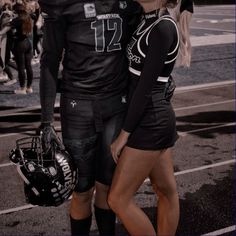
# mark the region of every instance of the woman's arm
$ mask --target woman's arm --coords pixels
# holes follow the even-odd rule
[[[122,150],[126,144],[128,140],[128,138],[130,134],[130,133],[127,132],[123,130],[122,129],[119,135],[115,141],[111,144],[111,151],[114,161],[117,163],[118,160]]]
[[[168,53],[174,41],[176,41],[177,34],[176,33],[176,29],[173,23],[166,20],[162,20],[155,27],[150,34],[149,39],[149,45],[148,52],[145,59],[144,66],[141,73],[138,84],[131,99],[123,128],[126,132],[132,132],[138,124],[142,117],[144,113],[145,108],[150,98],[153,87],[157,80],[158,76],[160,76],[164,66],[164,63],[167,57],[167,53]]]

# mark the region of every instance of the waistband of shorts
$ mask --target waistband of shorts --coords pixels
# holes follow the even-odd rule
[[[77,100],[81,101],[85,103],[101,102],[110,101],[114,101],[125,98],[127,95],[127,93],[123,92],[125,93],[116,94],[112,96],[106,97],[107,96],[101,97],[100,96],[98,97],[95,96],[86,98],[84,96],[76,95],[76,96],[72,93],[73,94],[67,93],[61,93],[61,97],[64,98]]]
[[[61,99],[69,99],[73,101],[71,102],[79,102],[81,105],[86,106],[91,106],[94,114],[94,121],[96,132],[99,132],[103,130],[103,126],[102,109],[103,106],[117,107],[118,110],[120,108],[119,104],[122,105],[122,109],[123,109],[127,106],[123,106],[126,104],[121,104],[124,103],[126,103],[126,95],[119,94],[109,98],[101,99],[95,99],[91,100],[91,99],[88,100],[75,98],[72,96],[65,94],[61,94]]]

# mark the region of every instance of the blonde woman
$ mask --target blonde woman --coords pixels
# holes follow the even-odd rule
[[[128,109],[122,130],[116,140],[112,143],[111,148],[113,158],[117,164],[108,200],[110,206],[121,220],[130,234],[136,236],[175,235],[179,219],[179,201],[176,183],[174,175],[172,159],[172,149],[177,138],[175,114],[173,110],[168,92],[171,85],[171,73],[174,67],[178,52],[180,41],[179,31],[176,23],[166,10],[176,6],[178,0],[137,0],[142,6],[144,10],[142,20],[133,35],[127,48],[127,55],[129,60],[130,82],[130,92],[128,100]],[[158,211],[157,233],[148,217],[134,202],[133,197],[135,193],[147,177],[150,178],[153,188],[158,197]]]

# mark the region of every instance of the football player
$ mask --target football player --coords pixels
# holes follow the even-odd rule
[[[67,150],[76,163],[79,175],[78,183],[72,196],[70,207],[71,235],[88,235],[90,230],[92,215],[92,198],[96,189],[94,205],[95,217],[100,235],[115,235],[115,215],[107,203],[107,197],[115,166],[109,147],[120,131],[126,107],[125,97],[127,88],[128,64],[125,51],[127,42],[134,29],[141,12],[141,6],[131,0],[118,1],[117,0],[39,0],[44,20],[43,52],[41,60],[40,93],[42,112],[42,136],[45,150],[49,149],[50,143],[56,136],[53,126],[53,113],[58,81],[58,69],[61,62],[63,66],[62,79],[60,89],[61,93],[60,104],[61,123],[63,142]]]

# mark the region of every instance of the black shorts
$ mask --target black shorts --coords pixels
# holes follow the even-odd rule
[[[74,160],[78,168],[79,178],[75,191],[80,192],[85,192],[94,186],[95,180],[106,185],[110,185],[115,167],[115,163],[111,155],[110,149],[110,145],[119,133],[122,127],[126,106],[122,96],[117,96],[106,100],[94,101],[81,100],[69,98],[62,94],[61,99],[61,121],[63,142],[67,150]]]
[[[138,149],[145,150],[159,150],[168,148],[173,146],[178,138],[176,130],[176,120],[174,111],[170,101],[165,94],[165,83],[160,82],[158,90],[154,93],[153,93],[147,106],[144,115],[135,130],[131,134],[127,143],[127,146]]]

